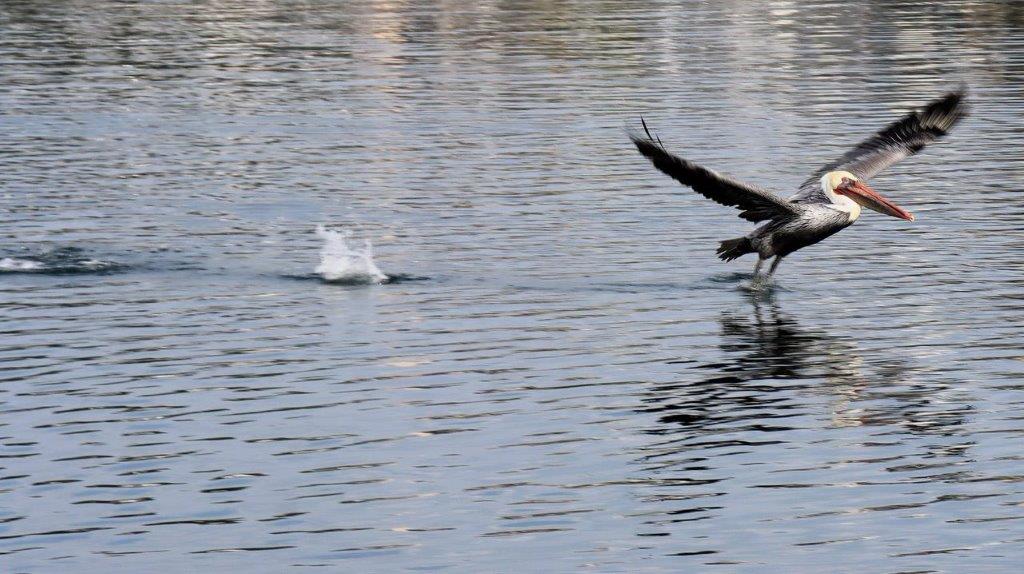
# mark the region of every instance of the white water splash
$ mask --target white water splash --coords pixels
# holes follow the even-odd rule
[[[314,271],[326,281],[348,283],[373,283],[378,284],[386,282],[388,278],[377,266],[373,260],[372,251],[372,245],[369,239],[363,239],[363,249],[351,246],[349,242],[353,234],[348,231],[335,231],[326,229],[323,225],[317,225],[316,232],[325,242],[320,252],[320,263]]]
[[[43,268],[44,264],[41,262],[33,260],[13,258],[2,258],[0,261],[0,270],[5,271],[35,271]]]

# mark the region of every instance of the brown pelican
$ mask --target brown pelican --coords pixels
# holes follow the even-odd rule
[[[854,223],[860,215],[862,207],[912,222],[914,216],[872,190],[864,181],[943,136],[966,114],[966,88],[960,88],[903,117],[862,142],[837,160],[824,166],[807,179],[792,198],[784,199],[762,188],[737,181],[669,153],[659,139],[653,136],[641,118],[646,137],[630,133],[633,143],[659,170],[717,203],[741,209],[740,217],[751,222],[767,222],[743,237],[722,241],[717,251],[721,260],[730,261],[748,253],[757,253],[759,257],[754,269],[757,280],[764,260],[775,257],[765,279],[770,278],[783,257],[799,249],[816,243]]]

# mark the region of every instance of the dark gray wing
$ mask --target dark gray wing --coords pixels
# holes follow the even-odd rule
[[[797,214],[800,208],[766,190],[739,182],[676,156],[666,151],[660,141],[652,138],[644,123],[646,137],[631,133],[629,136],[639,151],[651,161],[655,167],[684,185],[690,187],[705,197],[723,205],[737,207],[743,210],[739,215],[743,219],[756,222],[768,219],[787,219]]]
[[[966,86],[932,102],[922,109],[910,113],[862,142],[838,159],[820,168],[802,184],[799,192],[789,200],[800,203],[827,201],[820,187],[820,180],[826,173],[839,170],[848,171],[861,179],[868,179],[901,160],[913,155],[930,143],[942,137],[967,113],[966,98]]]

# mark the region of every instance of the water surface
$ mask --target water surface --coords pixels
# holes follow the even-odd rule
[[[1024,13],[1011,2],[708,2],[357,1],[57,2],[6,0],[0,7],[0,311],[0,553],[5,572],[339,571],[846,572],[1015,572],[1024,556],[1024,398],[1023,163]],[[749,225],[655,172],[623,135],[643,115],[672,150],[726,173],[788,194],[811,172],[881,125],[964,81],[972,87],[973,114],[945,141],[871,181],[873,186],[918,215],[913,224],[868,213],[851,229],[785,260],[769,293],[745,290],[753,261],[718,262],[716,241],[745,233]],[[373,240],[379,268],[407,280],[381,285],[340,285],[318,281],[319,223]]]

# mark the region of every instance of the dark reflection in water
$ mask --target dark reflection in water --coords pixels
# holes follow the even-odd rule
[[[750,430],[772,431],[765,423],[772,416],[753,410],[733,419],[727,414],[729,407],[741,404],[745,409],[756,409],[759,404],[774,406],[772,390],[832,393],[836,401],[833,405],[835,424],[903,424],[914,432],[954,432],[966,413],[959,410],[946,413],[944,403],[928,396],[947,387],[912,382],[913,368],[898,357],[872,357],[873,373],[864,373],[865,361],[860,355],[855,341],[836,337],[823,330],[802,328],[792,317],[783,313],[773,292],[754,292],[747,295],[752,307],[749,316],[733,312],[722,313],[720,349],[725,361],[696,366],[697,370],[710,371],[712,375],[699,381],[655,386],[649,401],[655,405],[640,412],[669,412],[658,419],[664,423],[678,423],[680,429],[692,430],[727,422],[751,420]],[[875,396],[895,399],[881,410],[844,411],[851,401],[865,400]],[[736,392],[746,395],[737,403]]]
[[[662,385],[653,388],[650,402],[658,404],[642,412],[670,412],[658,418],[661,423],[678,423],[679,427],[692,430],[734,420],[720,419],[724,407],[736,406],[736,392],[746,393],[742,403],[749,408],[774,404],[772,390],[806,389],[817,385],[817,378],[824,377],[837,392],[862,388],[865,383],[859,371],[860,359],[853,344],[840,341],[824,332],[802,329],[794,319],[781,312],[773,294],[763,292],[746,295],[753,307],[750,315],[746,316],[733,312],[723,313],[720,319],[721,335],[720,348],[725,360],[697,366],[698,370],[710,372],[710,376],[699,381]],[[741,417],[764,421],[763,414],[755,410]],[[758,430],[772,430],[764,425],[756,425]],[[685,398],[677,398],[680,391],[685,392]]]
[[[344,0],[65,1],[0,1],[0,332],[0,570],[7,572],[349,571],[844,572],[1015,572],[1022,559],[1024,398],[1023,163],[1024,11],[1018,3],[970,0],[918,2],[711,2]],[[961,82],[971,85],[973,114],[944,142],[870,182],[919,216],[912,226],[866,213],[849,231],[787,259],[770,294],[743,293],[751,263],[722,264],[714,256],[715,243],[749,228],[725,209],[672,185],[632,150],[623,131],[644,115],[671,148],[721,171],[784,193],[883,122]],[[317,223],[373,240],[377,265],[396,281],[374,286],[329,284],[314,274],[321,245]]]
[[[643,536],[671,536],[693,521],[726,521],[737,512],[727,504],[741,488],[766,489],[797,493],[791,508],[798,511],[794,517],[781,517],[758,509],[762,522],[814,520],[829,516],[921,508],[931,503],[994,496],[949,494],[925,501],[916,500],[841,509],[811,510],[819,501],[800,497],[806,489],[852,488],[936,481],[963,483],[992,480],[955,467],[972,464],[971,450],[978,443],[963,428],[973,413],[971,396],[961,395],[955,403],[949,402],[950,385],[921,382],[912,361],[886,354],[865,357],[854,340],[844,340],[822,329],[805,328],[784,311],[772,291],[743,294],[751,308],[741,312],[725,312],[719,318],[721,361],[692,365],[689,371],[707,374],[695,380],[654,385],[645,392],[638,413],[656,414],[656,425],[645,430],[658,440],[639,449],[645,474],[643,480],[660,492],[643,494],[641,501],[661,509],[641,513],[651,531]],[[906,434],[949,438],[949,443],[924,443],[916,454],[895,454],[901,447],[881,456],[843,459],[841,446],[827,456],[825,461],[802,457],[787,464],[772,458],[787,450],[806,450],[808,444],[832,445],[834,430],[877,427],[881,432],[870,431],[861,447],[882,448],[913,444]],[[684,551],[667,554],[673,556],[747,555],[748,560],[714,559],[705,564],[764,564],[756,551],[742,549],[744,544],[757,546],[763,532],[746,532],[754,538],[741,541],[747,527],[740,527],[728,536],[707,536],[705,529],[697,529]],[[838,469],[851,465],[881,463],[892,473],[925,472],[921,477],[856,480],[856,472],[847,476]],[[808,546],[868,540],[864,537],[809,540],[798,545]],[[760,480],[775,475],[796,477],[795,481]],[[754,497],[746,504],[763,505],[769,497]],[[947,469],[937,474],[927,473],[931,469]],[[808,419],[818,419],[822,424],[808,424]],[[669,361],[681,365],[691,361]]]

